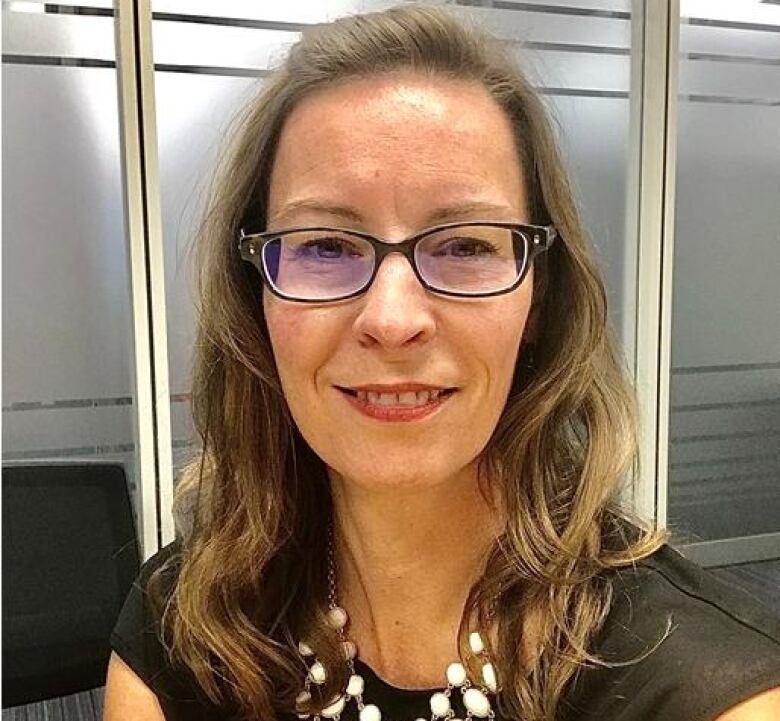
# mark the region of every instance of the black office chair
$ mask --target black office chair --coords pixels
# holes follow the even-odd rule
[[[140,568],[138,541],[124,469],[120,464],[73,464],[27,465],[4,466],[2,476],[2,562],[3,566],[2,611],[2,708],[69,695],[104,685],[110,652],[109,636],[130,587]]]

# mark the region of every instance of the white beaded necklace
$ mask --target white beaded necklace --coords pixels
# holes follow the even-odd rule
[[[483,660],[482,673],[483,683],[477,686],[471,683],[462,662],[454,662],[449,664],[444,675],[447,683],[446,687],[433,693],[430,698],[431,720],[457,721],[450,698],[456,689],[460,691],[466,711],[466,720],[470,721],[474,718],[485,718],[494,721],[495,713],[488,698],[496,693],[497,687],[495,670],[486,652],[482,638],[478,632],[472,632],[469,637],[469,645],[472,652]],[[329,601],[328,622],[339,634],[350,674],[346,690],[318,714],[314,715],[313,721],[328,719],[339,721],[342,713],[349,702],[356,701],[360,721],[379,721],[383,718],[381,710],[374,704],[366,704],[363,699],[364,678],[355,672],[354,661],[357,655],[357,648],[354,642],[346,638],[345,631],[348,621],[347,613],[337,602],[333,528],[331,524],[328,536],[328,563]],[[308,643],[299,642],[298,650],[308,663],[312,660],[303,690],[296,699],[296,705],[300,707],[311,699],[311,684],[323,684],[327,678],[326,670]],[[299,719],[311,718],[310,714],[298,713]]]

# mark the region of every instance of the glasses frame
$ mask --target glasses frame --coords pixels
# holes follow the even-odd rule
[[[407,259],[421,285],[431,292],[448,297],[479,298],[496,296],[511,292],[521,285],[536,256],[548,250],[559,234],[553,225],[544,226],[516,223],[477,220],[450,223],[434,226],[401,241],[389,241],[358,230],[326,226],[305,226],[253,233],[247,233],[241,228],[238,246],[242,260],[251,263],[259,272],[264,282],[272,293],[281,299],[303,303],[327,303],[340,301],[356,297],[366,292],[373,283],[384,258],[392,253],[399,253]],[[325,299],[305,299],[287,295],[277,289],[267,273],[263,259],[265,245],[283,235],[300,231],[335,231],[352,235],[369,241],[374,249],[375,257],[374,267],[370,277],[362,287],[347,295]],[[525,264],[518,278],[511,286],[501,290],[484,293],[464,293],[442,290],[427,283],[418,269],[415,257],[415,250],[418,243],[431,234],[449,229],[474,225],[487,226],[514,230],[513,243],[522,242],[529,245]]]

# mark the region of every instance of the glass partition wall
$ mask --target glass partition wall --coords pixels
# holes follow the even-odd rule
[[[197,449],[189,413],[189,384],[195,319],[189,251],[214,163],[232,118],[304,28],[349,13],[404,3],[364,1],[290,2],[118,0],[116,4],[82,2],[69,13],[67,4],[5,3],[4,132],[6,153],[4,277],[5,459],[43,458],[77,449],[125,455],[133,484],[150,484],[156,499],[153,535],[145,535],[145,558],[174,537],[169,501],[178,471]],[[548,4],[464,0],[438,3],[475,19],[509,43],[543,94],[554,117],[585,219],[607,280],[612,319],[638,383],[643,410],[644,463],[626,492],[642,514],[677,531],[676,543],[710,565],[780,557],[773,437],[777,435],[778,323],[770,309],[778,303],[770,273],[777,260],[777,207],[768,200],[778,181],[777,54],[772,48],[780,23],[704,15],[704,3],[689,11],[670,0],[661,19],[631,0],[559,0]],[[136,9],[132,43],[111,28]],[[141,239],[146,261],[139,286],[131,252]],[[152,446],[149,474],[140,473],[137,446]],[[143,294],[148,325],[138,327],[132,305]],[[77,27],[90,28],[71,52],[44,43],[73,43]],[[153,438],[133,439],[140,412]],[[148,366],[137,367],[139,335]],[[129,177],[142,168],[139,196]],[[53,257],[61,274],[43,276]],[[40,10],[35,17],[19,12],[22,5]],[[720,544],[703,550],[698,540]],[[137,107],[129,103],[134,82]],[[44,211],[34,194],[47,198]]]
[[[780,291],[778,284],[780,207],[777,200],[780,172],[780,7],[764,3],[683,2],[681,7],[677,136],[676,197],[672,317],[668,506],[668,522],[687,546],[687,554],[708,565],[777,559],[780,540]],[[780,563],[775,563],[773,572],[780,583]]]
[[[133,324],[130,269],[123,204],[122,165],[112,7],[96,8],[94,14],[47,13],[42,3],[3,3],[2,133],[3,137],[3,465],[112,461],[124,465],[139,529],[143,515],[141,486],[139,482]],[[154,501],[153,492],[144,499]]]

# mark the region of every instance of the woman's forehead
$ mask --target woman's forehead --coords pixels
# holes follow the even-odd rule
[[[502,109],[480,85],[455,81],[414,77],[370,83],[369,79],[349,82],[307,97],[294,110],[283,129],[273,166],[269,211],[278,212],[289,200],[320,194],[327,187],[353,198],[362,194],[392,196],[406,203],[409,199],[397,196],[436,193],[439,204],[461,199],[464,203],[474,196],[487,196],[484,200],[500,203],[523,196],[522,177],[511,124]]]
[[[353,80],[314,93],[303,99],[292,112],[282,130],[279,153],[291,154],[294,159],[315,162],[330,154],[359,157],[390,152],[399,147],[419,152],[419,157],[400,155],[399,161],[424,162],[454,154],[467,154],[476,149],[502,151],[514,144],[510,121],[503,110],[481,85],[469,82],[412,76],[390,77],[375,81],[368,79]]]
[[[473,104],[481,100],[490,103],[496,103],[481,82],[419,73],[411,71],[401,70],[394,72],[355,78],[348,78],[308,93],[296,106],[293,115],[299,112],[308,105],[312,106],[322,101],[340,104],[349,99],[348,115],[359,115],[362,120],[370,118],[423,115],[432,120],[446,117],[455,100]]]

